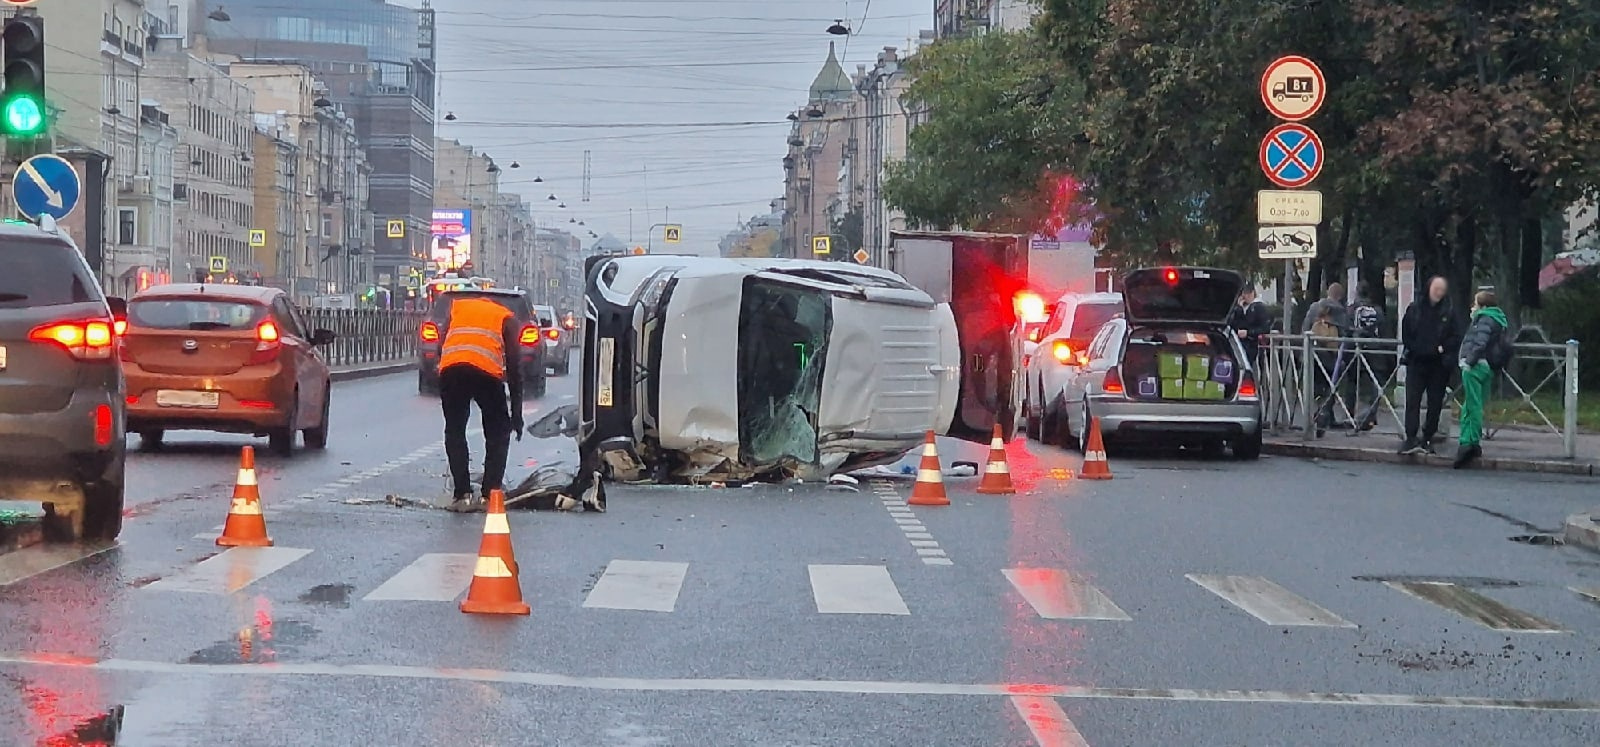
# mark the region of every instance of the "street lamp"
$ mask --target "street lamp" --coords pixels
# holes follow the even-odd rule
[[[532,181],[535,183],[542,183],[545,181],[540,177],[536,176],[534,180]]]
[[[447,121],[456,121],[457,117],[453,112],[448,112],[444,118]]]
[[[556,201],[559,199],[553,194],[552,194],[546,199],[549,201]]]
[[[216,9],[208,13],[207,17],[211,20],[219,22],[231,22],[231,16],[225,11],[224,6],[219,5]]]
[[[521,168],[520,162],[514,160],[510,167],[510,168],[515,169]]]

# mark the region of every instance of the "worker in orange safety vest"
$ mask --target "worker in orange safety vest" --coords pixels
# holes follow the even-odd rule
[[[509,309],[485,298],[452,299],[442,338],[439,366],[439,390],[445,426],[445,449],[453,483],[451,511],[464,512],[481,511],[491,490],[502,489],[510,441],[514,433],[520,442],[522,429],[522,382],[519,339],[521,326]],[[466,432],[472,404],[476,403],[481,415],[485,445],[483,477],[480,492],[475,496],[469,474],[469,454]]]

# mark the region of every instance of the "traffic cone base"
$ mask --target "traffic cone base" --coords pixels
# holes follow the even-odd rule
[[[1084,461],[1082,469],[1079,475],[1079,479],[1095,480],[1109,480],[1113,478],[1106,455],[1098,419],[1091,419],[1088,425],[1089,431],[1089,437],[1084,453]]]
[[[523,601],[519,579],[519,567],[515,559],[508,520],[505,511],[503,490],[492,490],[489,498],[480,550],[467,596],[459,606],[463,613],[525,615],[531,614],[531,608]]]
[[[230,547],[268,547],[274,544],[268,536],[262,507],[256,473],[253,446],[244,446],[241,452],[240,466],[229,510],[222,534],[216,540],[217,546]]]
[[[1016,490],[1010,474],[1003,437],[1000,425],[997,423],[994,427],[989,456],[987,462],[984,475],[976,491],[977,493],[987,495],[1006,495],[1015,494]]]
[[[911,495],[907,502],[909,505],[926,506],[946,506],[950,504],[942,479],[942,470],[937,453],[934,432],[928,431],[921,460]]]

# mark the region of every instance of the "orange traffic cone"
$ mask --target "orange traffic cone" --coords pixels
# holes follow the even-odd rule
[[[459,606],[463,613],[530,615],[530,607],[523,601],[518,577],[519,569],[514,556],[508,520],[505,511],[503,491],[496,489],[490,493],[479,555],[467,596]]]
[[[922,506],[943,506],[950,505],[942,479],[942,471],[937,452],[934,432],[928,431],[916,479],[908,504]]]
[[[1107,459],[1102,436],[1098,419],[1091,418],[1089,424],[1089,437],[1085,452],[1085,459],[1078,478],[1092,480],[1109,480],[1113,478]]]
[[[976,493],[988,495],[1006,495],[1015,494],[1016,490],[1010,475],[1001,427],[998,422],[994,427],[990,450],[984,474]]]
[[[243,446],[241,460],[229,511],[222,535],[217,538],[216,545],[226,547],[268,547],[274,544],[267,534],[257,480],[253,447]]]

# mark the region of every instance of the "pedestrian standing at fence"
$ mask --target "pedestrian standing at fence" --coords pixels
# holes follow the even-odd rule
[[[1408,306],[1401,324],[1401,363],[1406,367],[1405,394],[1405,437],[1399,451],[1404,454],[1436,453],[1432,444],[1439,424],[1447,387],[1454,369],[1449,363],[1457,359],[1456,354],[1461,342],[1460,321],[1449,299],[1448,283],[1444,277],[1434,276],[1429,280],[1426,296]],[[1424,400],[1427,408],[1425,421],[1419,423]]]
[[[1362,380],[1369,377],[1379,389],[1373,393],[1372,400],[1355,421],[1357,430],[1370,430],[1376,426],[1379,405],[1382,401],[1381,383],[1387,381],[1390,370],[1389,361],[1381,356],[1368,356],[1364,352],[1376,350],[1372,342],[1382,337],[1384,322],[1381,306],[1369,283],[1363,281],[1358,284],[1357,301],[1350,314],[1351,324],[1350,336],[1355,338],[1352,354],[1347,357],[1343,365],[1354,369],[1353,381],[1354,397],[1353,407],[1358,405],[1362,397]]]
[[[1247,285],[1240,294],[1237,304],[1229,314],[1228,323],[1240,340],[1249,363],[1253,369],[1257,364],[1261,338],[1269,332],[1273,321],[1265,304],[1258,299],[1256,288]]]
[[[1486,290],[1476,293],[1470,327],[1461,345],[1458,364],[1462,374],[1463,401],[1457,455],[1453,464],[1458,470],[1482,456],[1481,441],[1484,407],[1494,376],[1508,364],[1513,354],[1507,318],[1497,304],[1496,293]]]
[[[1321,400],[1315,420],[1317,436],[1321,437],[1333,422],[1333,408],[1338,397],[1337,386],[1344,353],[1342,339],[1348,336],[1350,328],[1349,310],[1345,302],[1345,289],[1341,283],[1335,282],[1328,286],[1325,296],[1311,305],[1302,324],[1302,332],[1324,339],[1319,341],[1317,357],[1322,375],[1315,376],[1315,396]]]
[[[439,392],[445,424],[445,449],[453,483],[453,500],[448,509],[459,512],[481,511],[490,492],[502,488],[512,433],[520,440],[522,428],[522,381],[519,344],[520,327],[513,313],[501,304],[482,298],[464,298],[451,300],[439,359]],[[479,407],[485,444],[485,453],[481,493],[475,497],[470,478],[467,426],[474,402]]]

